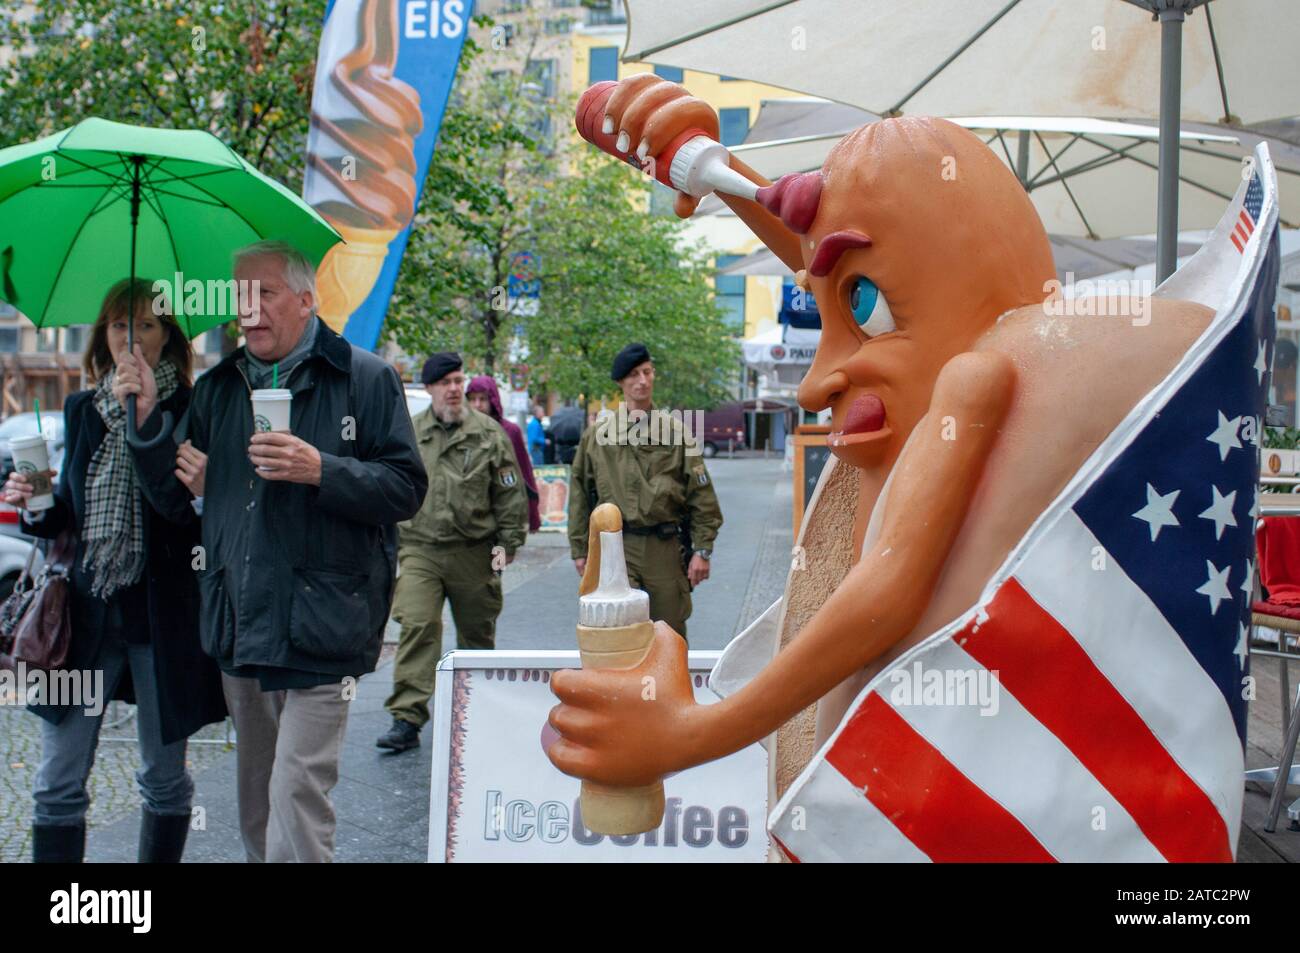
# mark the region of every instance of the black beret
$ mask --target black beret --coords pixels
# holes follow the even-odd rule
[[[645,344],[639,343],[633,343],[624,347],[614,358],[611,371],[611,378],[615,381],[620,381],[639,365],[652,359]]]
[[[451,373],[462,368],[462,360],[459,353],[452,351],[434,353],[425,363],[422,371],[421,380],[424,385],[436,383]]]

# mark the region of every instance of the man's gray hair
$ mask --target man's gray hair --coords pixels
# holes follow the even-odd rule
[[[237,268],[247,258],[275,255],[281,257],[285,281],[293,292],[297,294],[309,291],[316,303],[316,271],[310,260],[297,248],[290,243],[278,240],[262,240],[240,248],[234,253],[233,268]]]

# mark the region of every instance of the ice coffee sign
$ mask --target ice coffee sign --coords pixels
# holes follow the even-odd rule
[[[640,834],[611,836],[593,832],[583,820],[578,781],[557,772],[544,753],[551,736],[545,720],[556,701],[548,682],[554,669],[579,666],[577,653],[550,652],[516,656],[505,652],[456,652],[441,662],[434,698],[434,749],[429,861],[640,862],[764,862],[769,846],[766,830],[767,758],[758,744],[721,760],[665,778],[664,818],[656,828]],[[698,702],[717,701],[705,682],[717,653],[691,652],[691,673]]]

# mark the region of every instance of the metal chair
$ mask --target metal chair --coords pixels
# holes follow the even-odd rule
[[[1246,779],[1272,785],[1267,821],[1263,829],[1269,833],[1275,832],[1286,787],[1300,783],[1300,765],[1295,764],[1295,755],[1300,734],[1300,693],[1292,706],[1287,662],[1300,656],[1287,650],[1288,641],[1300,645],[1300,620],[1258,612],[1252,612],[1252,626],[1267,626],[1279,630],[1278,651],[1250,646],[1250,655],[1279,659],[1282,718],[1285,729],[1284,743],[1278,766],[1246,771]],[[1288,807],[1291,830],[1300,831],[1300,798]]]

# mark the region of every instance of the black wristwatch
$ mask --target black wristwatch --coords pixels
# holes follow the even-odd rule
[[[711,559],[711,549],[695,549],[694,554],[707,561]]]

